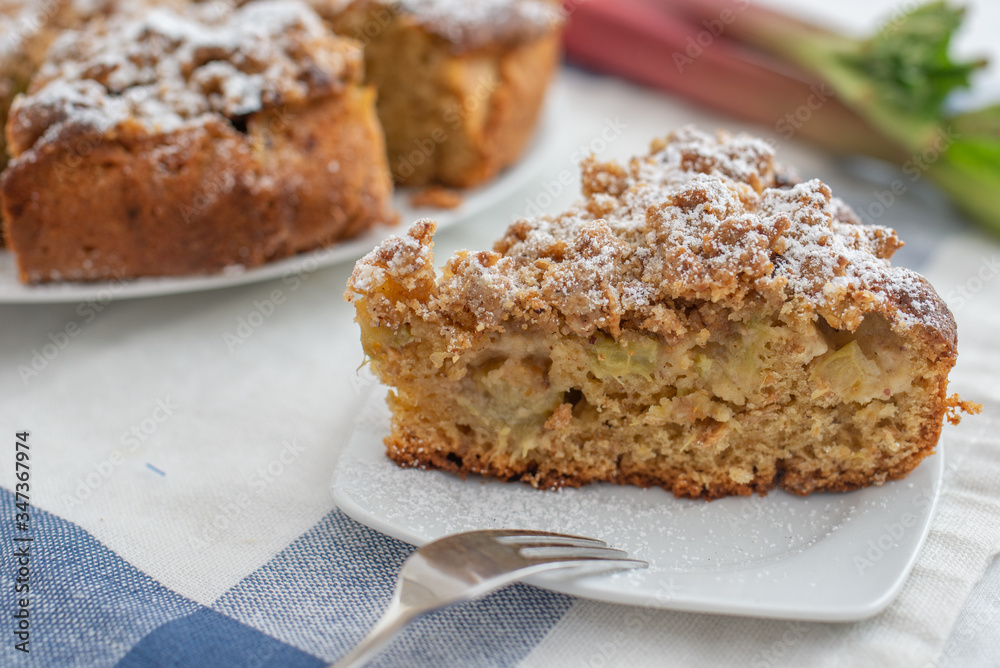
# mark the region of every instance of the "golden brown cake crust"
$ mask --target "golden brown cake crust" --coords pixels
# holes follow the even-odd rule
[[[357,45],[331,35],[312,11],[298,2],[259,2],[231,12],[208,6],[184,16],[161,8],[133,17],[115,17],[61,38],[32,82],[28,95],[14,104],[7,134],[14,159],[0,181],[9,239],[25,282],[214,272],[233,265],[251,267],[279,257],[336,242],[378,223],[392,222],[391,191],[382,135],[374,111],[374,92],[362,84],[362,57]]]
[[[775,168],[771,148],[760,140],[721,133],[714,137],[686,128],[652,144],[650,153],[624,164],[584,162],[584,200],[563,214],[515,222],[491,251],[459,252],[436,274],[432,254],[434,223],[420,220],[405,237],[389,239],[356,265],[345,296],[356,304],[363,342],[377,376],[392,387],[393,432],[386,440],[389,454],[397,463],[522,480],[544,487],[603,481],[663,487],[680,496],[708,498],[766,491],[778,485],[798,495],[821,490],[844,491],[903,477],[935,449],[943,418],[973,407],[947,395],[947,376],[956,359],[955,321],[942,301],[922,276],[888,262],[901,243],[891,229],[864,225],[819,181],[798,182]]]

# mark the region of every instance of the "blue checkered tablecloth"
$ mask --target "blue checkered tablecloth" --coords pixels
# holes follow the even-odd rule
[[[9,632],[0,651],[4,665],[159,667],[213,666],[220,668],[323,666],[361,639],[389,599],[398,567],[413,548],[362,526],[335,509],[266,563],[206,606],[168,589],[132,565],[75,524],[50,513],[35,510],[29,534],[15,530],[12,522],[0,522],[0,542],[9,547],[15,538],[30,535],[31,593],[29,654],[18,652]],[[517,665],[571,606],[571,598],[519,584],[483,601],[444,611],[416,622],[373,666]],[[5,548],[0,587],[5,593],[13,591],[13,551]],[[14,494],[0,488],[0,517],[14,517]]]

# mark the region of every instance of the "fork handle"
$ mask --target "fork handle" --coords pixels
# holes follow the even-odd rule
[[[398,631],[424,611],[410,606],[404,606],[395,596],[379,620],[357,646],[334,664],[330,664],[329,668],[352,668],[361,666],[379,652]]]

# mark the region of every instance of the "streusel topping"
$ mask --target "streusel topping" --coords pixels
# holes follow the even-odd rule
[[[420,313],[454,329],[457,343],[464,332],[552,324],[584,336],[599,329],[616,335],[625,321],[668,337],[682,335],[695,325],[686,314],[707,304],[726,310],[733,319],[751,319],[763,309],[796,317],[822,317],[834,328],[855,330],[866,313],[881,313],[904,328],[919,322],[940,330],[945,338],[954,340],[954,324],[939,297],[918,273],[892,266],[888,259],[902,244],[891,228],[863,225],[819,179],[791,184],[776,177],[773,149],[761,140],[721,132],[714,137],[686,127],[653,144],[648,155],[633,159],[626,165],[589,159],[583,163],[584,200],[561,215],[517,220],[490,252],[461,253],[449,260],[429,299],[419,305]],[[373,279],[375,271],[397,284],[418,282],[429,295],[433,273],[428,224],[422,221],[411,230],[409,242],[390,241],[359,262],[348,291],[365,297],[378,316],[391,321],[391,306]]]
[[[360,49],[353,43],[333,37],[312,10],[298,1],[255,2],[239,9],[221,8],[214,3],[191,9],[183,16],[170,9],[156,8],[135,17],[116,16],[77,32],[67,32],[56,43],[34,82],[28,96],[15,105],[13,131],[15,155],[30,148],[41,137],[56,139],[68,126],[96,128],[103,133],[136,122],[147,132],[165,133],[221,117],[237,119],[276,105],[301,103],[341,90],[349,82],[360,81],[362,64]]]

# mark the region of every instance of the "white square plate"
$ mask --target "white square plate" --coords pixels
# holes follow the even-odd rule
[[[737,497],[708,502],[677,499],[663,490],[601,484],[557,491],[540,491],[521,483],[504,483],[473,476],[464,479],[448,473],[399,468],[385,456],[382,440],[389,430],[389,413],[378,390],[372,396],[342,457],[332,483],[336,504],[353,519],[402,541],[419,545],[451,533],[488,528],[511,528],[554,531],[596,537],[651,563],[648,569],[575,578],[550,574],[529,579],[530,583],[555,591],[603,601],[689,611],[822,621],[849,621],[869,617],[885,609],[901,589],[928,532],[942,478],[943,458],[940,453],[927,459],[906,479],[848,493],[819,493],[801,498],[778,490],[765,497]]]

